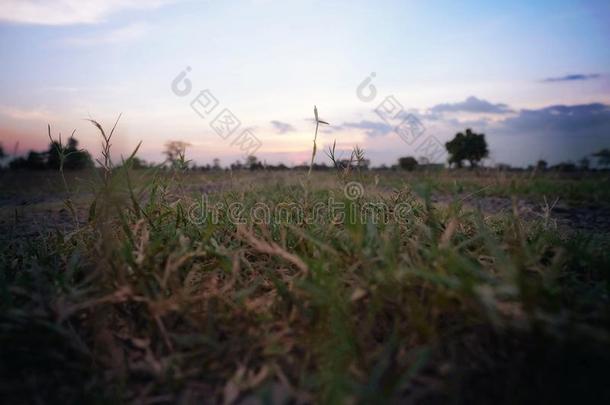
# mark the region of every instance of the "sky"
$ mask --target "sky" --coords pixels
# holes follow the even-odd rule
[[[317,142],[319,151],[335,143],[340,155],[359,145],[374,165],[395,163],[400,156],[423,157],[433,162],[445,160],[441,145],[466,128],[485,134],[491,150],[487,165],[502,163],[523,167],[543,158],[550,163],[580,159],[610,144],[610,1],[445,1],[147,0],[0,0],[0,142],[8,153],[23,154],[30,149],[47,149],[47,126],[66,137],[75,129],[80,145],[97,155],[101,138],[87,119],[95,119],[109,129],[122,113],[113,141],[115,159],[128,154],[142,140],[139,156],[149,161],[162,162],[164,144],[176,140],[188,142],[187,157],[200,165],[218,158],[224,166],[251,153],[269,163],[301,164],[310,158],[315,125],[313,106],[324,121]],[[317,163],[329,162],[323,153],[318,153]]]

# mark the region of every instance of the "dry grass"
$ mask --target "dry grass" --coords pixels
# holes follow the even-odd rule
[[[247,401],[349,403],[359,402],[490,403],[600,401],[610,395],[604,376],[608,365],[610,266],[608,238],[583,235],[563,237],[542,221],[524,222],[516,212],[499,218],[463,209],[459,199],[443,208],[429,202],[432,191],[472,192],[483,187],[511,195],[531,186],[509,178],[469,178],[458,183],[452,174],[384,174],[379,179],[368,173],[317,174],[289,173],[193,175],[176,166],[170,171],[135,172],[129,168],[135,153],[119,167],[104,164],[102,175],[95,181],[86,219],[77,211],[80,227],[64,232],[44,232],[35,238],[18,238],[7,232],[0,253],[0,392],[9,402],[243,403]],[[412,206],[405,221],[374,223],[370,221],[337,222],[336,213],[325,212],[316,222],[287,222],[278,217],[263,226],[250,219],[238,226],[223,215],[218,222],[189,220],[189,207],[199,199],[198,188],[207,182],[223,185],[210,194],[210,203],[241,203],[248,209],[263,201],[272,207],[294,203],[308,208],[331,197],[350,206],[379,201],[396,210],[402,202]],[[357,200],[347,200],[342,192],[345,180],[362,181],[366,194]],[[551,190],[565,190],[564,185],[545,178]]]

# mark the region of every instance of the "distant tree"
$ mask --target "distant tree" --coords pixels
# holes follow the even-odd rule
[[[78,142],[75,138],[70,137],[67,145],[62,145],[59,141],[54,141],[49,145],[49,149],[46,153],[46,166],[51,169],[56,170],[60,169],[62,154],[64,158],[64,163],[63,168],[69,170],[78,170],[93,166],[93,162],[91,156],[86,150],[78,148]]]
[[[46,167],[45,154],[33,151],[29,151],[26,163],[28,169],[37,170],[44,170]]]
[[[370,163],[370,159],[358,159],[353,156],[349,159],[341,159],[335,162],[337,169],[345,169],[349,167],[351,171],[352,170],[368,170]],[[316,167],[320,170],[325,170],[329,168],[325,164],[321,164]],[[316,166],[314,164],[314,169]]]
[[[359,159],[357,162],[357,166],[362,170],[368,170],[370,165],[370,160],[368,159]]]
[[[19,157],[15,158],[9,162],[9,168],[12,170],[26,169],[27,167],[27,162],[26,158],[22,157]]]
[[[345,169],[349,167],[351,168],[354,167],[354,163],[353,160],[347,159],[340,159],[337,163],[337,168],[341,169]]]
[[[148,166],[146,161],[137,157],[133,157],[132,160],[132,169],[138,170],[147,168]]]
[[[248,155],[246,159],[246,167],[250,169],[254,169],[258,162],[256,156],[252,155]]]
[[[537,164],[536,165],[536,170],[543,171],[547,170],[548,166],[547,162],[544,160],[538,160]]]
[[[453,140],[450,141],[445,144],[447,150],[450,155],[449,164],[455,164],[459,169],[463,166],[462,162],[466,159],[469,163],[471,168],[475,168],[480,160],[488,156],[489,152],[484,134],[477,134],[471,131],[471,129],[467,129],[464,133],[457,133]]]
[[[236,170],[241,170],[243,169],[243,165],[240,160],[238,160],[231,164],[230,165],[231,170],[238,171]]]
[[[75,138],[71,137],[68,142],[68,146],[66,148],[66,158],[64,164],[64,168],[71,170],[78,170],[94,166],[93,165],[93,162],[90,154],[86,150],[78,148],[78,142]]]
[[[189,143],[181,141],[170,141],[165,144],[165,149],[163,153],[165,154],[167,158],[166,161],[173,167],[183,161],[185,157],[185,151],[188,146],[192,146]]]
[[[53,141],[49,146],[47,154],[47,166],[51,169],[58,170],[60,166],[61,159],[61,155],[65,148],[57,141]]]
[[[579,169],[585,171],[589,169],[590,165],[590,161],[587,157],[583,157],[580,161],[579,159]]]
[[[572,162],[562,162],[558,164],[551,167],[551,169],[556,171],[563,172],[575,172],[577,169],[576,165]]]
[[[45,154],[40,152],[30,151],[26,157],[19,157],[13,160],[9,163],[9,167],[14,170],[24,169],[27,170],[42,170],[47,167],[45,158]]]
[[[418,164],[417,160],[413,157],[409,156],[405,157],[403,157],[399,158],[398,163],[399,167],[404,170],[411,171],[415,170]]]
[[[7,157],[7,154],[5,154],[2,144],[0,144],[0,171],[4,168],[3,164],[3,160]]]
[[[264,168],[263,163],[259,162],[255,155],[249,155],[246,159],[246,167],[250,170],[260,170]]]
[[[598,158],[598,164],[601,166],[606,167],[610,166],[610,149],[605,148],[591,155]]]
[[[313,166],[313,170],[320,171],[325,171],[330,169],[330,167],[326,165],[327,164],[323,162],[321,163],[314,163]],[[366,167],[368,160],[366,160],[362,162],[361,163],[360,169],[366,169]],[[281,170],[282,167],[286,168],[285,165],[284,165],[280,163],[280,166],[278,166],[278,170]],[[356,161],[353,165],[354,168],[359,167],[357,166],[358,162],[357,162]]]

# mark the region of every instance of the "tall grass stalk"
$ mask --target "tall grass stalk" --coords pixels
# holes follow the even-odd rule
[[[54,147],[59,158],[59,171],[67,197],[64,201],[64,203],[70,212],[76,228],[78,230],[79,224],[78,215],[71,199],[72,193],[65,176],[64,167],[65,161],[69,156],[83,151],[84,150],[68,152],[62,142],[61,133],[58,134],[58,139],[54,140],[51,134],[50,124],[48,124],[48,137],[51,142],[52,147]],[[72,139],[77,130],[75,128],[69,138]]]
[[[317,150],[317,138],[319,126],[320,124],[329,125],[329,123],[325,121],[319,119],[317,107],[315,105],[314,108],[314,115],[316,124],[313,142],[312,154],[311,158],[310,167],[308,173],[308,178],[310,177],[314,162]]]

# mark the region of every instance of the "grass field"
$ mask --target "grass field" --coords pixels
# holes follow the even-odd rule
[[[0,390],[7,403],[35,402],[94,403],[411,403],[607,403],[610,399],[607,372],[610,359],[610,294],[609,179],[607,171],[567,177],[554,173],[450,172],[303,172],[192,172],[176,168],[168,170],[129,170],[130,159],[120,168],[82,172],[0,172],[0,229],[3,233],[0,248]]]

